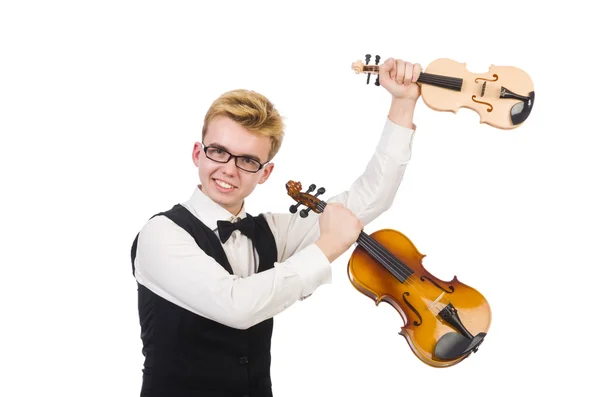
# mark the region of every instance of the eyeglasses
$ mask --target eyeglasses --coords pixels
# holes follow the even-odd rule
[[[233,157],[235,162],[236,167],[248,172],[255,173],[264,167],[268,162],[261,164],[258,160],[245,156],[240,156],[234,155],[221,148],[216,147],[212,146],[205,146],[202,142],[202,148],[206,155],[206,157],[213,161],[221,163],[227,163]]]

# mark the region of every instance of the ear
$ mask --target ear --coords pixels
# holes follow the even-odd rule
[[[274,164],[272,163],[270,163],[266,165],[263,170],[263,173],[258,182],[259,184],[263,184],[269,177],[273,170],[274,166]]]
[[[200,143],[199,142],[195,142],[192,153],[192,159],[197,168],[198,166],[199,168],[199,160],[200,156],[202,153],[202,147]]]

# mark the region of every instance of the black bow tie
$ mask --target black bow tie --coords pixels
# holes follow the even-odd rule
[[[221,242],[224,243],[229,239],[234,230],[238,230],[249,238],[252,238],[254,235],[254,220],[252,216],[247,216],[239,221],[234,223],[227,221],[217,221],[218,230]]]

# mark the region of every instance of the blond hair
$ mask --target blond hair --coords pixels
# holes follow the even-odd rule
[[[271,102],[263,95],[253,91],[242,89],[238,89],[224,93],[212,103],[205,116],[202,132],[202,139],[205,136],[209,122],[219,116],[226,116],[251,132],[271,138],[271,149],[267,161],[271,160],[279,150],[281,146],[284,134],[284,125],[282,117]]]

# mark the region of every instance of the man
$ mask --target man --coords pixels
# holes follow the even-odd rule
[[[132,267],[138,286],[138,305],[145,360],[141,396],[181,397],[188,396],[216,397],[235,396],[272,397],[270,371],[270,346],[274,316],[298,301],[310,296],[320,285],[330,282],[332,262],[346,251],[357,239],[363,227],[390,207],[411,155],[411,145],[414,132],[413,115],[420,88],[415,82],[421,71],[420,65],[389,58],[380,68],[380,83],[392,96],[391,106],[377,149],[364,172],[348,190],[330,199],[323,213],[302,218],[295,214],[279,214],[267,213],[254,217],[247,214],[244,201],[258,185],[267,181],[275,166],[271,161],[282,143],[283,123],[277,111],[265,97],[252,91],[236,90],[224,94],[212,104],[205,117],[201,141],[194,144],[192,158],[199,171],[200,184],[195,187],[190,199],[152,217],[140,231],[132,247]]]

